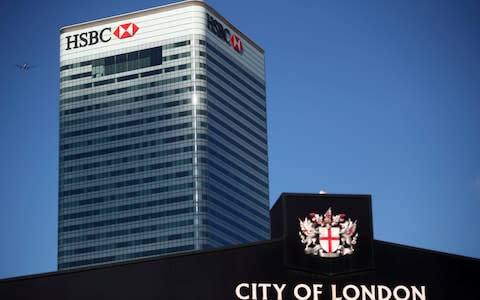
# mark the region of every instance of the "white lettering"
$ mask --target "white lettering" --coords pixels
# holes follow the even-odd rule
[[[344,298],[340,297],[337,297],[336,286],[335,284],[332,284],[331,287],[332,300],[341,300]]]
[[[360,295],[360,291],[358,287],[352,284],[349,284],[343,288],[342,294],[345,299],[350,300],[356,300],[358,299]],[[354,296],[350,296],[349,294],[349,290],[353,290],[354,292]]]
[[[365,285],[361,285],[362,295],[362,300],[367,300],[367,295],[369,300],[376,300],[375,289],[375,285],[371,285],[370,288],[370,289],[366,286]]]
[[[242,300],[246,300],[250,299],[248,295],[246,295],[246,296],[241,293],[241,289],[244,288],[248,288],[249,286],[249,284],[247,283],[242,283],[236,286],[235,293],[237,298]]]
[[[294,289],[294,297],[295,295],[296,299],[303,300],[307,300],[311,295],[311,290],[309,286],[305,284],[298,284]],[[305,295],[303,296],[300,295],[299,290],[302,289],[305,291]]]
[[[338,291],[336,283],[330,285],[331,300],[427,300],[425,286],[413,286],[399,285],[395,286],[377,285],[362,285],[348,284]],[[235,295],[237,300],[283,300],[287,285],[284,283],[239,283],[235,288]],[[294,288],[293,293],[295,300],[321,300],[323,293],[323,284],[311,284],[299,283]]]
[[[386,286],[382,285],[378,285],[377,288],[378,300],[388,300],[391,298],[392,294],[391,290]],[[386,294],[382,293],[385,292],[386,292]]]
[[[252,283],[251,285],[252,295],[251,299],[254,300],[258,300],[257,297],[257,285],[256,283]]]
[[[420,300],[426,300],[425,286],[421,286],[421,291],[416,287],[415,286],[411,286],[413,294],[413,299],[416,300],[418,295]]]
[[[268,288],[271,287],[271,284],[265,283],[260,283],[259,282],[258,287],[262,289],[262,300],[268,300],[267,295],[268,297]]]
[[[393,291],[393,295],[396,300],[408,300],[410,297],[410,292],[406,286],[400,285],[396,287],[395,287]],[[403,290],[404,297],[402,298],[398,295],[399,290]]]
[[[323,286],[322,284],[313,284],[313,298],[314,300],[318,300],[319,298],[318,296],[322,294],[322,290],[321,290]]]
[[[286,284],[282,284],[281,286],[276,285],[278,284],[273,284],[273,286],[277,293],[277,300],[282,300],[283,298],[283,292],[286,286]]]

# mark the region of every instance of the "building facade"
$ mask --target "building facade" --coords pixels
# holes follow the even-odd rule
[[[58,268],[63,269],[261,240],[269,239],[268,168],[264,54],[261,48],[205,3],[201,1],[187,1],[61,28],[60,37],[60,134],[59,191]]]

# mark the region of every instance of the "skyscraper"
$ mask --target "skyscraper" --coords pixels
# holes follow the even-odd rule
[[[264,55],[262,49],[203,1],[186,1],[61,28],[60,44],[60,134],[58,268],[63,269],[260,240],[269,238],[268,171]]]

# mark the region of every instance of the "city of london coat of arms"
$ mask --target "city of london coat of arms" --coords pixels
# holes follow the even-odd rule
[[[357,230],[357,220],[353,221],[344,214],[333,215],[330,207],[324,214],[318,214],[314,212],[310,213],[304,220],[299,219],[300,228],[299,235],[301,243],[305,245],[304,250],[305,254],[316,255],[328,258],[336,257],[353,254],[355,244],[356,246],[358,235]]]

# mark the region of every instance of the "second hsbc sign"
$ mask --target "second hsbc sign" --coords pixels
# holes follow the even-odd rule
[[[221,39],[225,41],[227,44],[231,45],[232,48],[239,53],[243,53],[243,44],[239,37],[235,34],[231,34],[229,30],[226,28],[219,22],[213,17],[207,13],[207,28]]]
[[[106,27],[101,30],[97,31],[96,30],[85,32],[78,34],[66,36],[66,50],[81,48],[92,45],[94,45],[100,42],[105,43],[110,41],[112,37],[112,27]],[[137,25],[133,23],[127,23],[118,26],[113,33],[117,38],[122,39],[132,37],[139,29]]]

